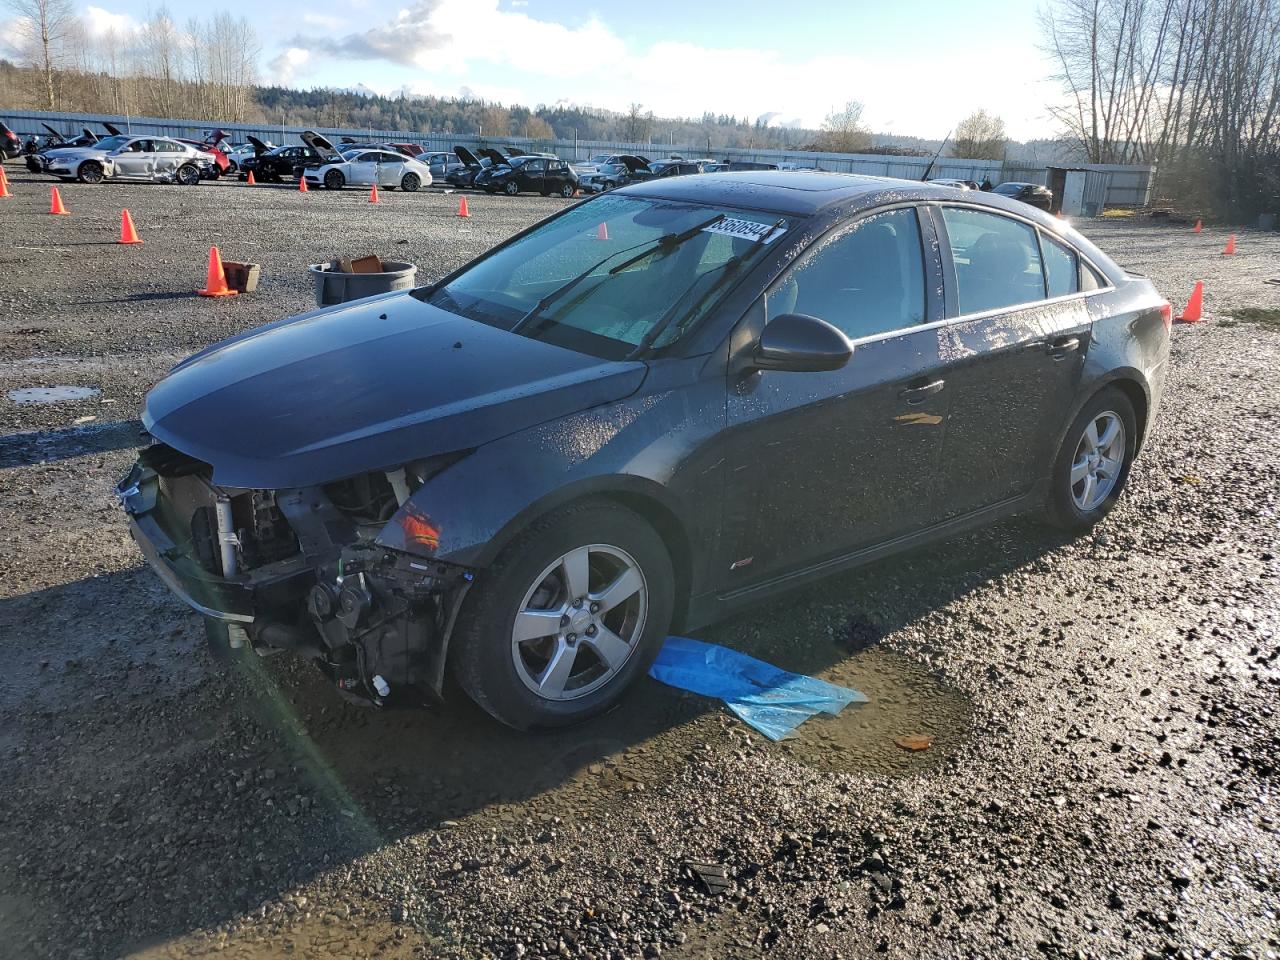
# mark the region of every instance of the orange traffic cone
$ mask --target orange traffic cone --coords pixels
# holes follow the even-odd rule
[[[7,176],[4,171],[2,166],[0,166],[0,198],[9,198],[12,196],[8,188],[8,183]]]
[[[459,206],[457,217],[468,218],[470,215],[466,196],[461,196]]]
[[[130,211],[127,208],[122,210],[121,227],[121,233],[120,238],[116,243],[126,245],[142,244],[143,242],[138,235],[131,217]]]
[[[61,199],[59,191],[57,187],[53,187],[51,194],[51,207],[49,213],[51,215],[69,215],[69,210],[66,209]]]
[[[380,202],[376,184],[374,184],[369,195],[368,202],[372,204],[377,204]]]
[[[249,170],[247,177],[247,181],[246,181],[248,185],[256,185],[256,181],[254,175],[253,170]]]
[[[1199,234],[1202,230],[1202,223],[1201,219],[1196,219],[1193,229],[1193,232]]]
[[[1235,253],[1236,245],[1236,235],[1230,235],[1226,246],[1223,251],[1223,255],[1232,255]]]
[[[600,222],[597,231],[597,240],[610,240],[607,228],[607,224],[604,222]]]
[[[309,192],[304,174],[299,177],[299,186],[298,188],[299,192],[305,193]]]
[[[1184,310],[1176,319],[1181,323],[1195,323],[1202,322],[1203,290],[1203,281],[1196,281],[1192,294]]]
[[[214,245],[210,250],[206,284],[205,288],[197,291],[199,295],[209,297],[235,296],[238,292],[228,287],[224,270],[218,248]]]

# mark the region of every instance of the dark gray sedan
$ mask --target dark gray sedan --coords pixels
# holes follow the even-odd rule
[[[920,183],[822,173],[751,172],[654,179],[568,207],[430,286],[310,313],[236,336],[181,363],[148,396],[142,421],[155,440],[118,488],[140,548],[177,595],[206,616],[218,645],[292,650],[315,660],[344,694],[375,705],[440,692],[447,670],[490,714],[516,727],[577,722],[607,708],[651,663],[669,630],[693,631],[748,604],[848,568],[1024,511],[1076,532],[1099,522],[1117,502],[1161,400],[1172,310],[1146,279],[1126,272],[1068,224],[1006,197]]]

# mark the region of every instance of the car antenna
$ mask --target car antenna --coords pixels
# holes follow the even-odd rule
[[[932,170],[943,149],[944,149],[951,136],[952,130],[949,130],[926,169],[921,179],[922,182],[927,181]]]

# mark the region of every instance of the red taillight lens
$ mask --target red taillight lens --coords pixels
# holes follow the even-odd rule
[[[1171,303],[1165,302],[1160,309],[1162,322],[1165,330],[1170,332],[1173,318],[1173,309]]]

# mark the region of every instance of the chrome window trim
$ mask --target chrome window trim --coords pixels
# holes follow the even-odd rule
[[[1105,270],[1100,270],[1082,250],[1065,237],[1055,234],[1054,239],[1072,249],[1081,262],[1089,265],[1094,272],[1108,281],[1107,286],[1092,290],[1082,290],[1040,300],[1031,300],[1002,307],[957,315],[854,339],[846,337],[852,346],[857,347],[905,336],[925,330],[935,330],[975,320],[983,320],[1006,313],[1075,300],[1083,300],[1113,291],[1117,288]],[[828,234],[870,217],[903,207],[915,208],[918,225],[925,207],[960,207],[1011,219],[1025,224],[1036,231],[1037,242],[1043,226],[1024,216],[978,203],[967,203],[957,200],[901,200],[857,212],[857,216],[836,225],[812,242],[816,243]],[[768,322],[768,298],[794,268],[793,264],[766,287],[761,298],[765,304],[765,322]],[[1044,273],[1043,261],[1039,269]],[[951,256],[948,252],[939,256]],[[804,254],[795,261],[800,262]]]

